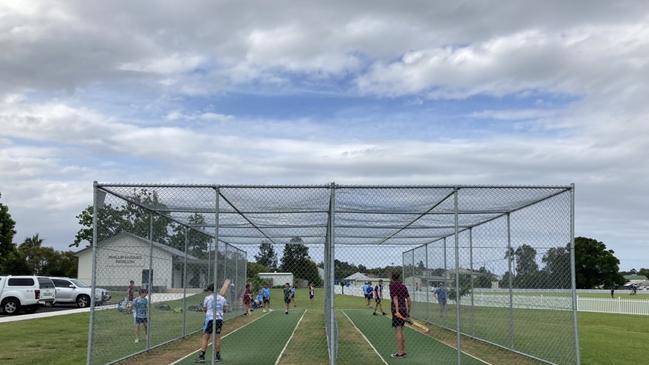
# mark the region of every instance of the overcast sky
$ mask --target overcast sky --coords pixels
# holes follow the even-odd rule
[[[78,228],[75,215],[91,201],[92,180],[116,182],[267,183],[414,183],[577,184],[577,233],[603,240],[621,259],[623,268],[649,266],[649,10],[647,1],[420,1],[227,2],[204,1],[3,1],[0,5],[0,193],[17,221],[17,242],[37,232],[56,248],[67,248]]]

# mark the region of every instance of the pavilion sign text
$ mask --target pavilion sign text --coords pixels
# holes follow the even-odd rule
[[[143,259],[142,255],[108,255],[108,259],[110,263],[109,266],[128,266],[139,265],[138,261],[140,261]]]

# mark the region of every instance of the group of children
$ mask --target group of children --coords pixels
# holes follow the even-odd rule
[[[379,280],[378,284],[373,287],[371,282],[365,282],[362,288],[366,302],[368,307],[372,308],[372,299],[374,299],[374,310],[373,315],[378,315],[377,312],[380,308],[380,313],[385,316],[386,314],[383,309],[382,305],[383,295],[383,280]]]

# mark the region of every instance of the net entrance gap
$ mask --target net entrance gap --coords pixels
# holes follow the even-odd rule
[[[390,281],[395,272],[408,290],[411,304],[404,332],[407,364],[579,364],[574,261],[574,186],[354,186],[350,185],[290,186],[115,184],[94,183],[93,245],[79,253],[79,278],[92,282],[93,294],[89,327],[88,364],[109,364],[125,361],[154,349],[168,354],[170,364],[194,363],[205,322],[203,289],[213,283],[217,291],[229,278],[221,337],[223,363],[252,364],[391,364],[405,361],[390,357],[397,351],[391,311]],[[196,345],[180,348],[177,340],[188,336]],[[101,297],[102,289],[111,291],[112,299],[105,306]],[[205,356],[208,363],[213,361],[214,336]],[[247,282],[250,286],[250,300],[244,300]]]

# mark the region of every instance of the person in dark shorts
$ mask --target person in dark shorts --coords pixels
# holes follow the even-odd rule
[[[378,284],[374,287],[375,306],[374,310],[373,315],[377,315],[377,310],[380,308],[382,315],[386,315],[382,307],[383,280],[379,280]]]
[[[270,302],[271,292],[269,288],[267,282],[262,289],[263,303],[263,312],[270,311]]]
[[[138,343],[140,339],[140,328],[143,328],[145,336],[147,335],[148,309],[148,301],[146,297],[147,293],[145,289],[140,289],[139,296],[132,301],[132,305],[134,320],[134,332],[135,338],[134,342]]]
[[[405,347],[405,334],[403,330],[405,323],[408,318],[411,306],[411,301],[407,287],[400,281],[400,272],[394,272],[391,277],[391,281],[389,289],[391,301],[392,327],[394,328],[397,348],[397,352],[390,356],[394,358],[403,358],[406,356]]]
[[[206,296],[203,303],[203,309],[205,312],[205,319],[202,330],[201,346],[198,358],[196,360],[197,363],[205,363],[205,355],[212,333],[214,332],[216,336],[215,357],[215,361],[221,361],[220,350],[221,352],[221,334],[223,323],[223,313],[227,308],[228,304],[226,299],[218,293],[214,293],[214,285],[210,284],[205,290]]]
[[[244,315],[246,315],[250,314],[251,310],[252,295],[250,283],[246,283],[244,292],[242,300],[244,305],[245,311]]]
[[[310,304],[313,305],[315,296],[315,287],[313,282],[312,281],[309,285],[309,296]]]
[[[286,283],[283,290],[285,307],[285,314],[288,314],[288,309],[289,309],[292,297],[292,290],[289,283]]]

